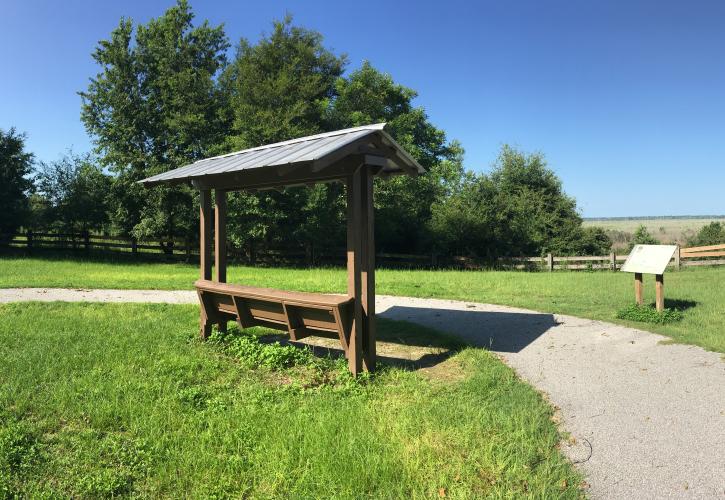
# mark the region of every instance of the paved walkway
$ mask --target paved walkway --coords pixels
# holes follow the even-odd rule
[[[593,498],[725,498],[725,363],[721,354],[708,352],[698,347],[659,343],[667,337],[602,322],[500,306],[443,300],[379,296],[376,305],[379,316],[410,321],[458,335],[468,342],[494,350],[524,379],[548,395],[549,400],[560,410],[562,425],[575,439],[563,449],[585,475]],[[72,290],[49,289],[0,289],[0,302],[24,300],[197,303],[194,291]]]

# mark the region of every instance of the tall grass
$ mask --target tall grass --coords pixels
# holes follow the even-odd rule
[[[311,385],[305,375],[311,366],[280,367],[253,367],[216,343],[195,341],[198,317],[197,307],[164,305],[27,303],[0,305],[0,496],[93,498],[117,496],[164,497],[337,498],[483,497],[579,497],[580,478],[557,451],[559,436],[551,420],[552,411],[537,392],[517,379],[512,371],[484,350],[465,349],[445,362],[451,366],[444,377],[388,366],[372,379],[332,383],[329,376]],[[405,323],[380,321],[381,333],[393,339]],[[338,364],[332,361],[314,369],[335,371]],[[414,327],[424,336],[436,333]]]

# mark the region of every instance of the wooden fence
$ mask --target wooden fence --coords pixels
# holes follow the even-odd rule
[[[95,235],[88,233],[44,233],[29,232],[0,236],[0,245],[7,247],[32,251],[36,249],[68,250],[82,252],[110,252],[120,255],[151,257],[189,261],[198,259],[198,243],[190,241],[170,241],[162,242],[115,236]],[[493,261],[471,257],[388,253],[382,252],[375,255],[378,267],[425,269],[441,268],[464,269],[485,269],[560,270],[618,270],[626,259],[628,255],[619,255],[613,252],[605,256],[556,256],[551,254],[537,257],[502,257]],[[346,253],[344,248],[287,247],[266,247],[241,249],[229,249],[229,258],[250,265],[275,266],[285,265],[298,267],[321,266],[341,266],[345,264]],[[676,269],[691,266],[712,266],[725,264],[725,244],[697,247],[679,248],[669,265]]]

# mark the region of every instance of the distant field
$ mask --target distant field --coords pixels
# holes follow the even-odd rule
[[[692,237],[704,226],[715,221],[725,223],[725,216],[715,217],[691,218],[687,217],[659,218],[603,219],[586,219],[583,225],[601,227],[608,231],[615,244],[615,249],[626,248],[631,240],[631,236],[640,225],[645,225],[650,233],[664,244],[675,244],[686,245],[688,238]]]

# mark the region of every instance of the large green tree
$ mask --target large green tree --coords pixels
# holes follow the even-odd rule
[[[225,70],[221,82],[229,97],[230,111],[233,117],[233,126],[227,137],[227,144],[234,149],[242,149],[313,134],[324,131],[323,118],[330,101],[334,96],[334,82],[342,75],[346,62],[346,56],[338,56],[323,46],[323,36],[317,32],[293,25],[291,16],[287,16],[284,20],[273,22],[273,31],[253,44],[244,38],[239,42],[236,57]]]
[[[228,100],[232,126],[223,146],[224,151],[247,148],[325,131],[324,116],[334,94],[334,83],[344,70],[345,57],[336,55],[324,47],[320,33],[292,25],[292,19],[288,16],[284,20],[275,22],[271,33],[252,44],[244,39],[240,41],[236,56],[221,78],[221,83]],[[311,188],[293,188],[256,194],[234,193],[230,200],[230,238],[239,245],[258,241],[311,244],[318,240],[340,240],[342,208],[340,204],[342,189],[339,185],[318,185]]]
[[[6,132],[0,129],[0,215],[0,238],[15,231],[26,222],[29,212],[28,197],[32,188],[32,182],[29,177],[32,170],[33,154],[25,151],[25,135],[17,133],[13,127]]]
[[[172,169],[206,156],[214,145],[221,142],[227,130],[226,101],[216,81],[226,64],[227,39],[221,26],[211,26],[205,21],[196,27],[193,23],[193,14],[186,0],[180,0],[161,16],[135,28],[131,20],[123,18],[108,40],[100,41],[93,55],[101,71],[92,79],[86,91],[80,93],[83,102],[81,116],[86,128],[94,139],[100,159],[115,175],[112,193],[111,219],[119,231],[140,236],[162,236],[167,238],[195,234],[197,217],[191,189],[184,187],[162,187],[147,191],[135,182],[145,177]]]
[[[687,242],[689,246],[700,246],[715,245],[725,243],[725,224],[718,221],[714,221],[701,228],[697,234]]]
[[[36,192],[37,197],[33,203],[40,211],[35,218],[36,227],[43,227],[67,232],[82,231],[102,231],[108,227],[108,198],[112,179],[97,166],[90,154],[77,154],[69,152],[56,161],[41,164],[35,179]]]
[[[561,181],[547,165],[541,153],[527,154],[504,144],[492,171],[488,174],[467,174],[450,195],[433,204],[430,227],[442,252],[477,256],[491,259],[501,256],[529,256],[552,252],[558,254],[601,253],[609,249],[611,242],[601,230],[583,230],[575,201],[563,191]]]
[[[463,172],[462,162],[463,148],[456,142],[448,142],[444,132],[431,124],[424,109],[412,104],[418,93],[411,89],[396,83],[390,75],[377,70],[367,61],[345,78],[339,78],[336,82],[336,97],[327,114],[328,128],[333,129],[383,122],[387,123],[386,131],[426,168],[427,174],[414,178],[402,176],[376,183],[376,235],[378,248],[387,251],[424,251],[431,245],[426,223],[431,215],[431,205],[445,195],[452,183],[457,183]]]

